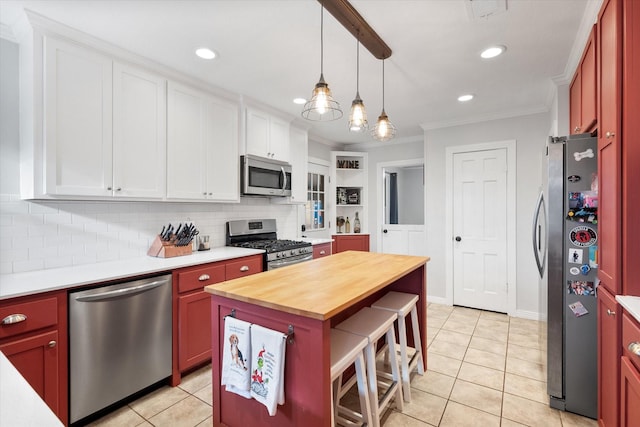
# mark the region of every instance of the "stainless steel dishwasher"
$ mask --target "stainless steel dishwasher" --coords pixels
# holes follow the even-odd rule
[[[110,405],[171,375],[172,363],[172,297],[171,274],[122,283],[69,293],[69,330],[70,422],[76,422]]]

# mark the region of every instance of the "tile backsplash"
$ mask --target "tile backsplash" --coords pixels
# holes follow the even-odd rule
[[[14,194],[0,194],[0,274],[6,274],[125,259],[145,255],[155,235],[161,231],[163,225],[193,222],[202,235],[210,235],[211,247],[225,246],[225,222],[231,219],[276,218],[279,238],[296,238],[300,228],[298,210],[303,206],[272,204],[269,199],[257,198],[245,198],[238,204],[145,202],[73,201],[24,201]]]

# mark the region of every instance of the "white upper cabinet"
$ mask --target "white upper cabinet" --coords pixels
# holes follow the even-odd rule
[[[44,84],[45,118],[44,156],[45,162],[44,187],[46,195],[55,196],[164,198],[166,136],[165,79],[135,68],[119,64],[93,50],[52,38],[45,38]]]
[[[306,203],[307,197],[307,181],[308,159],[308,136],[306,131],[292,127],[290,134],[290,147],[292,170],[292,187],[291,202],[296,203]]]
[[[163,198],[165,194],[166,168],[166,80],[159,76],[145,72],[133,67],[123,65],[115,62],[113,73],[113,195],[121,197]]]
[[[290,162],[290,147],[289,136],[290,126],[289,122],[254,108],[246,108],[246,149],[247,153],[262,157],[275,159],[287,162]]]
[[[167,199],[204,200],[227,202],[239,202],[239,188],[238,119],[239,111],[238,104],[216,97],[204,92],[169,81],[168,90],[168,132],[167,167]]]
[[[108,196],[112,191],[107,189],[112,186],[112,61],[106,57],[71,43],[67,43],[50,38],[45,38],[44,99],[45,109],[44,152],[44,192],[50,195]]]

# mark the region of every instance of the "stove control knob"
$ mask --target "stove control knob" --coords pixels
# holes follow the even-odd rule
[[[295,255],[295,251],[293,250],[292,250],[290,251],[290,255],[293,255],[291,256]]]

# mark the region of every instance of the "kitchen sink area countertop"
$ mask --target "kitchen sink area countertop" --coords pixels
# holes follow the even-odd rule
[[[624,309],[635,318],[636,321],[640,322],[640,296],[624,296],[618,295],[616,297],[616,301],[621,304]]]
[[[201,251],[188,255],[169,258],[160,258],[145,256],[122,260],[20,273],[0,275],[0,300],[5,299],[97,283],[172,270],[179,268],[249,256],[263,253],[263,250],[229,247],[212,248],[208,251]]]

